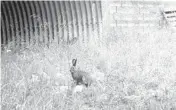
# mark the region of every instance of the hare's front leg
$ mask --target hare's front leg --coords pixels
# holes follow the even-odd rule
[[[80,78],[76,80],[76,84],[78,85],[83,84],[83,82],[82,78]]]

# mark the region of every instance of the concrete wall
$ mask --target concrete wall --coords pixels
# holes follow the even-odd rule
[[[103,9],[103,17],[104,15],[103,22],[103,30],[107,30],[108,33],[109,31],[109,30],[121,28],[130,28],[128,27],[135,28],[148,28],[152,27],[161,28],[164,24],[162,23],[166,21],[165,20],[171,24],[170,21],[175,25],[176,14],[175,13],[176,8],[173,8],[176,6],[176,2],[170,2],[148,1],[142,1],[138,0],[140,1],[108,1],[110,2],[105,1],[102,3]],[[164,13],[168,11],[174,12],[166,15],[166,13]],[[172,16],[172,18],[167,19],[168,17],[166,16]]]

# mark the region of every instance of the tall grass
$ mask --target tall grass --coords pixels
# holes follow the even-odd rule
[[[79,41],[71,45],[63,45],[58,47],[55,43],[51,44],[49,48],[41,45],[33,46],[29,46],[24,49],[19,49],[15,51],[8,48],[1,53],[1,69],[2,73],[1,90],[2,98],[1,102],[3,110],[8,110],[15,109],[19,110],[24,109],[32,109],[63,110],[71,109],[78,110],[96,110],[102,109],[105,110],[129,110],[172,110],[176,109],[176,50],[176,38],[176,34],[166,29],[145,28],[144,30],[139,28],[135,29],[127,28],[122,31],[117,30],[110,32],[105,36],[103,36],[103,44],[100,45],[90,42],[85,46],[79,45]],[[85,86],[81,92],[73,92],[75,87],[69,71],[71,65],[71,61],[74,57],[78,59],[78,68],[91,73],[94,77],[96,81],[89,88],[85,88]]]

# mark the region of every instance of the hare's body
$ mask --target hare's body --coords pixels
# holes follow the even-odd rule
[[[92,82],[92,79],[89,73],[86,72],[81,70],[76,70],[76,66],[75,68],[76,64],[76,61],[74,58],[73,60],[75,60],[75,62],[73,61],[72,61],[73,65],[70,70],[71,74],[72,74],[72,78],[75,80],[77,85],[83,84],[87,86],[86,87],[90,86]]]

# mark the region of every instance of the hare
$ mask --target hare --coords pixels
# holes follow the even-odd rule
[[[86,87],[90,86],[92,82],[92,78],[89,73],[86,72],[81,70],[77,70],[76,67],[77,59],[73,59],[72,62],[72,67],[70,69],[71,74],[74,81],[76,81],[76,85],[78,85],[82,84],[86,86]]]

